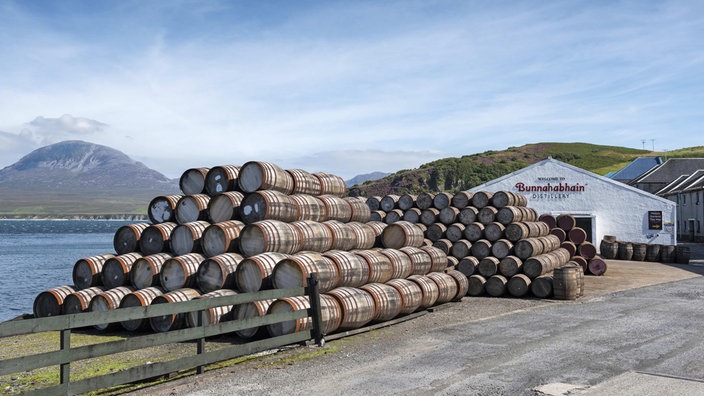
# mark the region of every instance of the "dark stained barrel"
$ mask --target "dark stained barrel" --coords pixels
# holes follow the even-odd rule
[[[186,324],[187,313],[181,313],[177,314],[170,314],[161,316],[151,317],[149,321],[151,328],[156,332],[167,332],[167,331],[180,329],[186,327],[187,323]],[[174,290],[156,297],[153,299],[152,304],[175,303],[188,301],[200,297],[201,293],[195,289],[189,288],[181,288],[183,289]]]
[[[272,252],[265,252],[242,260],[236,267],[235,280],[238,290],[245,293],[253,292],[270,289],[273,287],[271,280],[271,275],[276,264],[282,260],[290,257],[290,255]]]
[[[223,253],[223,254],[211,257],[206,259],[199,264],[196,275],[196,282],[199,289],[205,293],[209,293],[221,289],[236,289],[235,274],[238,266],[244,259],[241,255],[234,253]]]
[[[185,255],[173,257],[165,262],[160,273],[160,284],[162,288],[168,292],[183,288],[192,288],[197,286],[197,279],[198,269],[200,265],[206,258],[197,253],[191,253]]]
[[[137,290],[124,296],[121,301],[119,307],[122,308],[145,306],[149,306],[156,297],[161,296],[165,291],[159,287],[148,287],[148,288]],[[121,326],[128,331],[146,330],[149,326],[149,319],[134,319],[120,322]]]
[[[130,271],[135,261],[143,257],[141,254],[133,252],[122,255],[119,255],[109,259],[104,263],[101,273],[102,284],[108,289],[110,289],[121,286],[126,286],[130,284]]]
[[[137,289],[141,289],[154,286],[159,286],[160,284],[159,276],[164,263],[173,256],[167,253],[157,253],[155,254],[141,257],[134,262],[130,271],[129,279],[132,286]]]
[[[187,195],[178,200],[175,210],[175,218],[177,223],[183,224],[200,220],[208,220],[208,204],[210,200],[210,196],[206,194],[195,194],[193,195]]]
[[[451,201],[451,205],[461,210],[470,205],[473,193],[468,191],[461,191],[455,194],[454,194]]]
[[[117,254],[124,254],[139,251],[139,241],[143,231],[150,225],[147,223],[136,223],[134,224],[128,224],[120,227],[115,233],[113,240],[113,246]]]
[[[240,206],[244,197],[243,193],[236,191],[229,191],[213,196],[209,201],[207,210],[209,219],[213,223],[218,223],[231,220],[240,220]]]
[[[216,256],[225,253],[235,253],[239,252],[239,237],[242,230],[245,226],[243,222],[236,220],[231,220],[208,225],[202,233],[201,242],[202,253],[207,257]]]
[[[172,230],[171,241],[171,252],[175,255],[182,255],[190,253],[202,253],[201,239],[206,228],[210,226],[210,223],[206,221],[193,221],[195,222],[184,223],[179,225]]]
[[[237,180],[239,188],[242,192],[249,193],[259,190],[275,190],[287,194],[292,194],[294,187],[294,180],[290,173],[287,172],[276,164],[270,162],[250,161],[242,165],[239,172]]]
[[[35,299],[33,305],[33,313],[35,318],[47,317],[60,315],[62,311],[62,308],[65,298],[76,291],[74,287],[67,285],[59,286],[39,293]]]
[[[298,219],[298,206],[293,202],[289,196],[278,191],[274,190],[262,190],[250,193],[245,196],[239,208],[240,212],[240,217],[245,224],[248,224],[264,220],[277,220],[285,222],[291,222]]]
[[[235,191],[238,189],[237,178],[241,167],[237,165],[222,165],[220,166],[215,166],[208,171],[205,182],[205,192],[211,196],[214,196],[222,193]]]
[[[177,194],[172,195],[158,196],[152,199],[148,206],[148,216],[152,224],[157,224],[161,223],[174,222],[176,221],[175,214],[176,205],[183,195]]]
[[[182,192],[186,195],[200,194],[205,192],[205,181],[209,168],[203,167],[191,168],[182,173],[179,182],[179,186]]]
[[[178,224],[171,222],[165,222],[167,223],[153,224],[146,228],[143,232],[140,241],[140,251],[144,256],[164,252],[165,253],[170,251],[170,242],[172,231]]]
[[[425,192],[419,193],[416,198],[416,205],[419,209],[424,210],[431,208],[433,205],[434,193]]]
[[[104,263],[108,260],[116,256],[112,254],[103,254],[79,259],[74,265],[72,273],[73,281],[76,289],[79,290],[85,289],[90,287],[102,285],[101,274]]]

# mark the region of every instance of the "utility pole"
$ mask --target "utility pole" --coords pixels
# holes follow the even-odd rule
[[[650,139],[652,144],[652,151],[655,151],[654,147],[654,143],[655,139]]]
[[[643,150],[645,150],[645,147],[646,139],[641,139],[642,145],[643,146]]]

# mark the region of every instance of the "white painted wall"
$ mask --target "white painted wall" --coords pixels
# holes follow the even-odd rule
[[[548,213],[556,215],[566,213],[584,217],[593,217],[594,227],[592,231],[594,243],[598,244],[604,235],[615,235],[619,240],[642,243],[676,245],[676,204],[668,200],[587,171],[553,159],[548,159],[540,162],[474,188],[469,191],[511,191],[522,194],[527,198],[528,206],[534,208],[539,214]],[[663,230],[658,230],[649,228],[648,211],[662,211]],[[552,191],[529,191],[535,188],[544,189],[548,188]]]

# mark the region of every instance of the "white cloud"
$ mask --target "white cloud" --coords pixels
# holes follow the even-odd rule
[[[75,117],[71,115],[65,114],[58,118],[47,118],[39,116],[27,123],[25,129],[24,127],[19,135],[40,145],[56,143],[60,141],[80,138],[81,139],[87,136],[102,133],[108,125],[95,120],[82,117]]]

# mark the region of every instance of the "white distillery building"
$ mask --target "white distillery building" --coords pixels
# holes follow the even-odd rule
[[[604,235],[614,235],[621,241],[670,245],[676,245],[677,239],[676,218],[676,203],[611,179],[562,162],[549,158],[542,161],[471,189],[468,191],[510,191],[524,195],[527,199],[529,207],[533,208],[540,214],[571,214],[576,218],[578,227],[584,228],[588,235],[588,240],[597,245]]]

